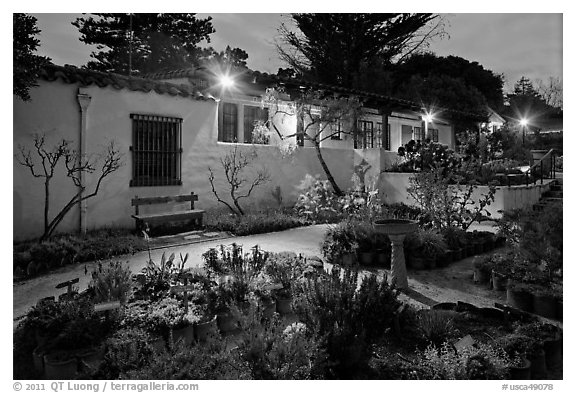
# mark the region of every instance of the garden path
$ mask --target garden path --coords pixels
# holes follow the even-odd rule
[[[500,292],[492,291],[472,283],[472,268],[473,256],[453,264],[445,268],[421,271],[409,271],[409,291],[401,295],[402,299],[420,307],[426,307],[438,302],[456,301],[460,300],[480,306],[493,306],[495,301],[504,301],[504,295]],[[188,266],[199,266],[202,262],[201,256],[208,248],[235,242],[243,245],[246,249],[258,244],[263,249],[270,252],[291,251],[307,256],[320,256],[320,243],[329,225],[314,225],[279,232],[239,237],[221,238],[214,240],[159,249],[151,250],[151,257],[156,263],[160,260],[162,253],[189,254]],[[76,278],[80,279],[78,286],[80,291],[86,289],[90,279],[90,273],[99,266],[96,262],[75,265],[70,265],[45,275],[13,284],[13,311],[14,325],[39,299],[65,292],[54,288],[58,283]],[[133,272],[138,272],[143,268],[148,260],[148,252],[144,251],[131,255],[116,257],[108,261],[103,261],[102,265],[112,261],[125,261]],[[479,230],[495,230],[488,222],[471,228]],[[380,276],[387,272],[382,269],[372,271]]]

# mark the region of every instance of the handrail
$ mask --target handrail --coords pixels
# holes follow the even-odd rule
[[[530,175],[533,175],[533,182],[535,185],[537,180],[534,171],[538,166],[540,169],[540,183],[543,184],[544,174],[544,161],[550,156],[550,173],[552,178],[555,178],[555,159],[554,150],[552,147],[545,155],[540,158],[538,163],[533,164],[525,173],[526,185],[530,185],[529,184]]]

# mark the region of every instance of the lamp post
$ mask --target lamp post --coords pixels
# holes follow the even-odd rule
[[[525,118],[522,118],[520,121],[520,126],[521,124],[523,135],[522,133],[523,138],[522,139],[522,144],[524,147],[525,143],[526,129],[528,122],[529,121]]]
[[[424,139],[428,138],[429,137],[428,132],[428,124],[432,122],[433,120],[433,115],[430,113],[426,112],[422,117],[424,122]]]

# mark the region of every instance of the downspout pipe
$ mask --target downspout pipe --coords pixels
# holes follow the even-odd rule
[[[78,151],[79,155],[78,159],[81,161],[86,154],[87,149],[86,144],[87,146],[87,111],[92,98],[88,93],[88,89],[84,88],[79,88],[78,90],[77,99],[79,104],[81,116],[79,135]],[[82,235],[86,234],[87,228],[87,206],[86,201],[82,201],[79,206],[79,231]],[[80,181],[79,192],[85,187],[85,173],[81,171],[79,175],[80,177]]]

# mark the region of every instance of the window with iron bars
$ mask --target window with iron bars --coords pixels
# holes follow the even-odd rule
[[[433,129],[429,128],[429,137],[432,142],[438,142],[439,140],[439,138],[438,129]]]
[[[358,120],[358,131],[355,137],[355,148],[360,149],[366,148],[370,148],[374,147],[374,142],[373,121]]]
[[[221,123],[219,124],[218,135],[218,141],[223,142],[238,142],[238,108],[237,104],[229,103],[222,103],[220,107],[221,113]]]
[[[182,184],[181,180],[182,126],[182,119],[178,118],[150,115],[131,114],[132,124],[132,145],[130,149],[132,153],[132,179],[129,186],[157,186],[178,185]]]
[[[341,140],[342,138],[342,122],[341,120],[337,120],[336,122],[331,125],[331,134],[330,139],[333,140]]]
[[[269,135],[262,135],[255,131],[258,124],[266,124],[269,119],[269,112],[268,108],[264,108],[253,106],[244,105],[244,143],[269,144]]]

